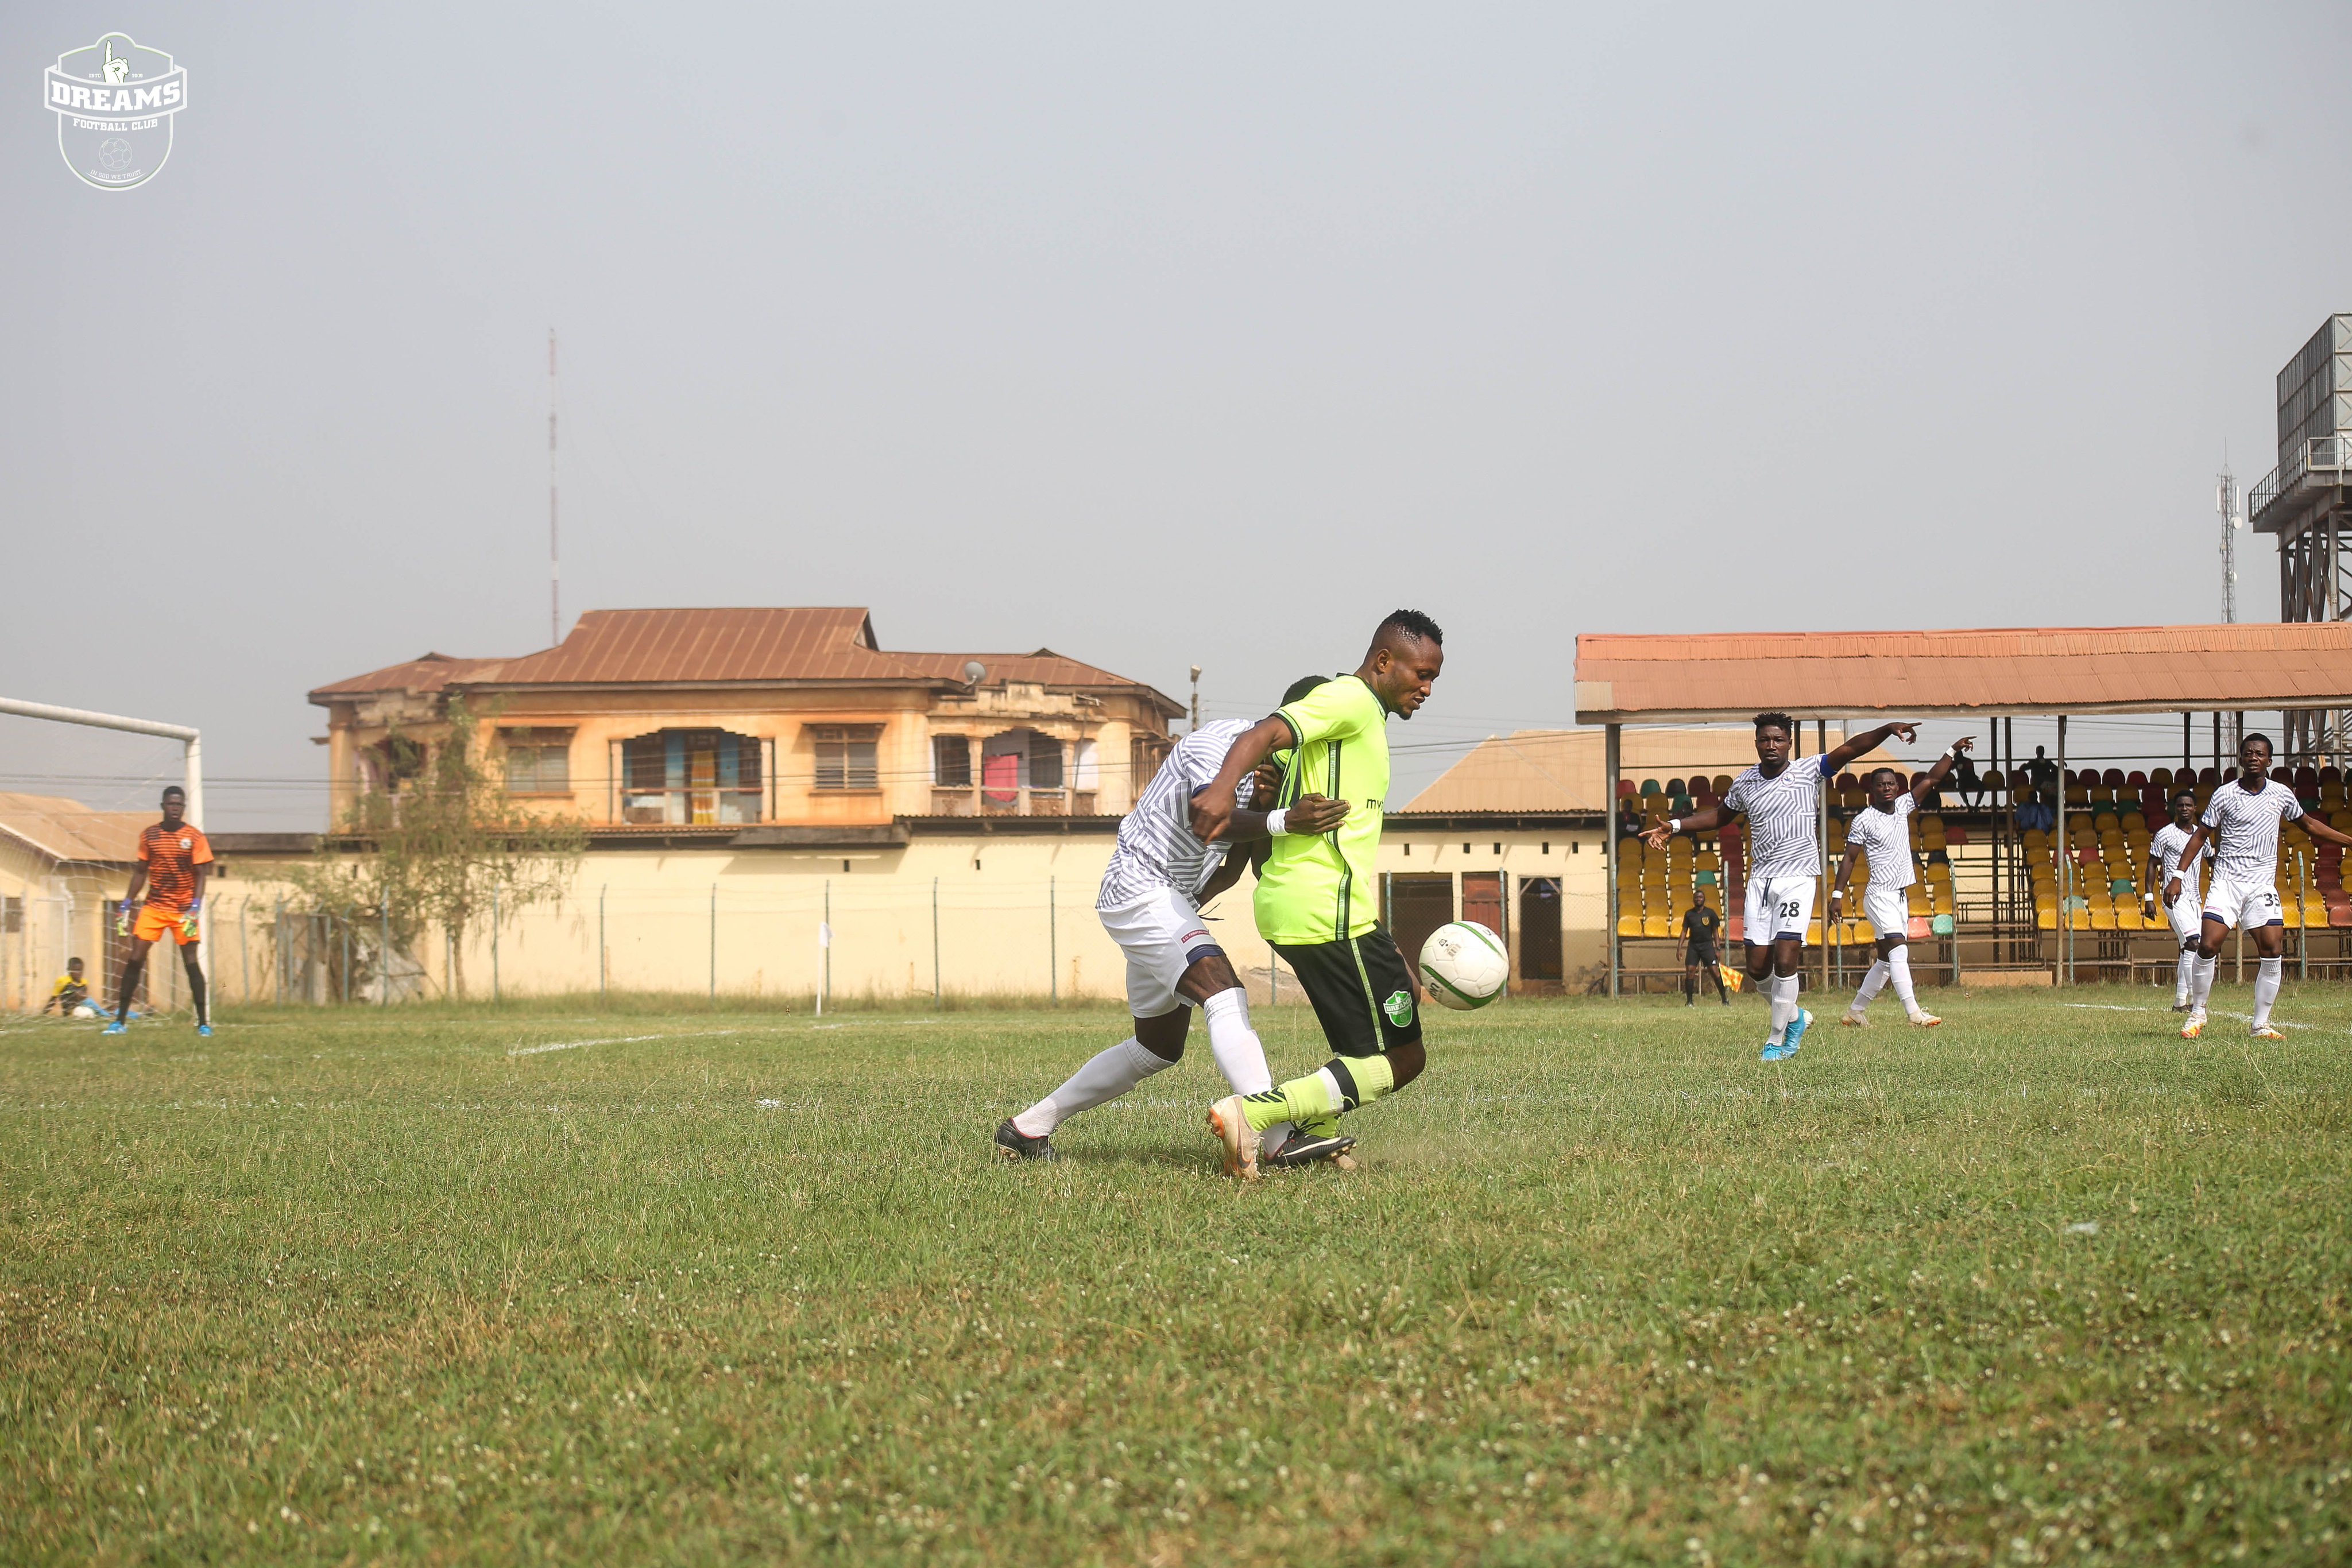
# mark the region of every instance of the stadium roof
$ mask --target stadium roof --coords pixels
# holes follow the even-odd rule
[[[1670,635],[1584,634],[1576,638],[1576,714],[1580,723],[1724,722],[1778,709],[1801,718],[2207,711],[2352,706],[2352,623],[2266,623],[2110,628]]]
[[[630,685],[823,684],[963,685],[969,663],[984,665],[982,684],[1024,683],[1060,688],[1115,688],[1140,692],[1171,717],[1183,711],[1180,704],[1143,684],[1043,648],[1028,653],[891,653],[879,649],[867,611],[856,607],[609,610],[586,612],[556,647],[512,658],[459,659],[436,653],[317,688],[309,695],[314,704],[386,692],[436,693],[453,686],[494,689]]]
[[[1603,729],[1524,730],[1485,739],[1399,810],[1408,813],[1599,811],[1609,796]],[[1621,777],[1634,779],[1692,774],[1737,774],[1756,762],[1749,735],[1720,728],[1642,728],[1625,733],[1621,749]],[[1851,764],[1853,770],[1898,762],[1881,748]],[[1832,746],[1844,742],[1844,727],[1834,722],[1828,726]],[[1815,741],[1809,733],[1804,745],[1810,753]]]
[[[137,859],[138,833],[158,818],[155,811],[101,811],[68,799],[0,791],[0,832],[26,845],[52,861],[126,864]]]

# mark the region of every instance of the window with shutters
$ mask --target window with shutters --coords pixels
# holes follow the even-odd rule
[[[942,788],[969,788],[972,781],[971,738],[967,736],[958,735],[934,737],[934,785]]]
[[[872,790],[879,788],[877,757],[880,726],[811,726],[815,758],[814,788],[819,790]]]
[[[509,793],[570,793],[571,786],[569,771],[570,731],[517,729],[501,730],[500,735],[504,744],[506,787]]]

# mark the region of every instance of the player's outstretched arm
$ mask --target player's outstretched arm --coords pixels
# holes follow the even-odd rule
[[[1271,751],[1297,742],[1288,721],[1277,713],[1260,722],[1235,740],[1216,777],[1193,798],[1190,810],[1193,833],[1204,842],[1216,842],[1227,835],[1235,810],[1234,793],[1240,779],[1258,765]]]
[[[1973,748],[1974,737],[1963,737],[1953,744],[1909,791],[1916,804],[1920,802],[1940,784],[1952,769],[1959,755]]]
[[[1713,831],[1730,820],[1732,815],[1717,804],[1705,809],[1689,818],[1675,819],[1644,831],[1638,836],[1652,848],[1663,848],[1676,832],[1707,833]]]
[[[2175,874],[2165,883],[2164,903],[2168,908],[2179,898],[2182,872],[2193,872],[2200,854],[2211,839],[2210,830],[2200,821],[2190,834],[2181,852]],[[2338,841],[2352,842],[2339,837]]]
[[[1892,722],[1850,738],[1826,754],[1819,764],[1824,773],[1832,773],[1841,769],[1852,761],[1881,745],[1891,737],[1899,738],[1907,744],[1916,737],[1916,726],[1907,722]]]
[[[2307,831],[2317,836],[2343,846],[2352,847],[2352,836],[2343,833],[2312,813],[2305,813],[2301,820]]]

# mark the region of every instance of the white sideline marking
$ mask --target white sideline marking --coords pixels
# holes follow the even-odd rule
[[[730,1036],[739,1032],[735,1029],[668,1034],[653,1034],[633,1037],[615,1037],[569,1041],[511,1049],[506,1054],[510,1058],[614,1043],[633,1043],[657,1040]]]
[[[2158,1011],[2154,1007],[2134,1007],[2108,1004],[2091,1004],[2072,1003],[2061,1005],[2068,1008],[2084,1010],[2104,1010],[2145,1013]],[[2318,1027],[2305,1023],[2273,1019],[2271,1027],[2285,1030],[2307,1030]],[[2217,1009],[2208,1016],[2226,1018],[2252,1023],[2252,1015]]]
[[[2104,1010],[2141,1013],[2154,1011],[2154,1008],[2108,1004],[2092,1004],[2070,1003],[2062,1005],[2067,1008],[2081,1010]]]

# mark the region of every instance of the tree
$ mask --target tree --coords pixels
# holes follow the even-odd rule
[[[542,818],[522,809],[509,798],[496,766],[477,753],[479,722],[459,697],[448,704],[446,737],[428,746],[394,732],[387,749],[411,759],[412,768],[395,771],[387,789],[361,794],[320,846],[312,862],[294,873],[293,883],[323,912],[365,908],[389,934],[394,953],[412,954],[426,927],[436,925],[452,937],[451,995],[464,995],[463,956],[467,936],[494,909],[501,921],[528,907],[560,901],[576,872],[587,841],[584,826],[577,821]],[[388,984],[388,954],[378,961],[379,979]]]

